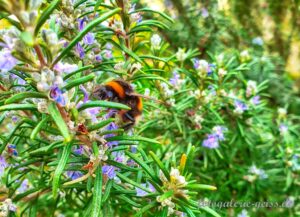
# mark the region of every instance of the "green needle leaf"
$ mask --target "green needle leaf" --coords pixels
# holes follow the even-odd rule
[[[60,178],[61,174],[62,174],[67,163],[71,152],[72,142],[70,142],[64,147],[63,152],[60,159],[57,167],[54,173],[54,175],[52,185],[52,189],[53,197],[56,198],[58,193]]]
[[[101,214],[101,209],[102,191],[102,170],[101,165],[99,165],[96,170],[96,175],[93,192],[92,212],[92,217],[99,217]]]
[[[34,31],[34,35],[35,37],[38,33],[43,24],[45,23],[52,13],[60,1],[61,0],[56,0],[54,1],[50,4],[48,6],[41,14],[41,15],[38,20]]]
[[[10,104],[8,105],[0,106],[0,112],[2,111],[17,110],[35,110],[37,109],[36,105],[32,104]]]
[[[15,103],[20,101],[24,99],[31,98],[48,98],[46,94],[37,92],[26,92],[24,93],[18,93],[7,99],[6,99],[4,103],[7,104]]]
[[[160,160],[155,154],[154,152],[150,151],[150,153],[149,151],[150,155],[152,158],[156,163],[162,171],[168,180],[170,180],[170,175],[166,168],[165,168],[163,164]]]
[[[71,137],[69,133],[68,128],[59,111],[56,105],[56,103],[52,102],[48,107],[49,112],[55,123],[60,131],[62,135],[65,139],[66,142],[70,142],[72,138]]]
[[[62,89],[70,90],[72,88],[80,85],[81,84],[88,82],[94,79],[95,75],[93,74],[89,74],[89,75],[79,78],[73,80],[65,85]]]
[[[116,109],[120,109],[131,110],[129,109],[131,108],[126,105],[120,103],[105,101],[98,100],[96,101],[92,101],[82,104],[78,109],[78,111],[81,111],[88,108],[99,107],[112,108]]]
[[[143,137],[139,136],[131,136],[123,135],[121,136],[116,136],[110,137],[105,140],[110,141],[120,141],[124,140],[135,141],[139,141],[155,144],[160,144],[160,142],[156,141],[156,140]]]
[[[49,116],[46,117],[38,123],[38,124],[33,130],[30,136],[30,139],[34,140],[35,139],[37,135],[47,122],[49,120]]]
[[[159,182],[159,180],[152,169],[149,166],[136,156],[137,155],[130,152],[126,151],[125,150],[125,154],[135,161],[136,163],[140,165],[149,176],[154,180]]]
[[[202,184],[189,184],[184,188],[194,190],[216,190],[218,189],[214,186]]]

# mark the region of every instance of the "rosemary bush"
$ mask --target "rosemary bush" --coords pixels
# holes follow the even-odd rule
[[[175,21],[166,14],[149,8],[137,7],[126,0],[105,1],[39,0],[0,0],[1,20],[6,22],[6,27],[0,31],[0,67],[1,72],[0,113],[1,132],[0,139],[0,202],[0,216],[193,216],[247,216],[247,211],[240,208],[224,208],[201,206],[201,201],[274,201],[284,205],[274,208],[248,209],[256,216],[293,216],[299,212],[299,207],[291,205],[299,198],[299,117],[293,114],[287,114],[287,108],[272,107],[269,94],[264,91],[268,86],[268,80],[255,81],[250,79],[252,69],[259,64],[251,50],[213,53],[206,60],[199,58],[199,50],[180,48],[174,52],[159,34],[158,29],[166,31]],[[143,98],[143,114],[139,121],[129,130],[123,128],[116,112],[131,109],[125,104],[97,99],[93,93],[97,87],[114,79],[121,79],[129,83]]]

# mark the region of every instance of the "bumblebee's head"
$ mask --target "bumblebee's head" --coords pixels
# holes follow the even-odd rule
[[[100,100],[112,100],[114,96],[114,93],[112,89],[107,86],[100,86],[96,88],[93,93],[93,97]]]

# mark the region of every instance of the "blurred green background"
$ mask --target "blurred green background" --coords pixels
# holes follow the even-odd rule
[[[176,20],[169,30],[160,30],[165,39],[176,50],[181,47],[192,48],[197,48],[201,53],[201,58],[206,58],[211,54],[215,54],[248,50],[253,58],[260,64],[253,64],[253,68],[249,78],[258,81],[269,80],[269,92],[272,98],[274,104],[284,107],[289,107],[289,112],[300,114],[299,108],[300,78],[300,5],[299,0],[163,0],[155,0],[149,1],[143,0],[136,3],[152,8],[156,10],[164,11]]]

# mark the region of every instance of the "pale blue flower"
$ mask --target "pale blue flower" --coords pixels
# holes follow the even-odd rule
[[[9,165],[6,161],[4,157],[2,156],[0,156],[0,176],[1,178],[4,173],[4,171]]]
[[[106,174],[109,179],[114,179],[116,176],[116,170],[115,172],[116,168],[114,166],[108,165],[106,165],[102,167],[102,172],[105,176]]]
[[[85,52],[84,48],[79,44],[81,43],[77,43],[76,46],[75,51],[76,49],[76,52],[81,60],[82,59],[85,57]]]
[[[117,127],[116,123],[113,122],[109,124],[106,128],[106,130],[111,131],[109,130],[114,130],[118,129],[118,125]],[[120,143],[117,141],[110,141],[106,143],[108,144],[107,145],[110,147],[116,146]],[[104,137],[104,139],[111,137],[113,137],[116,135],[112,133],[110,134],[106,134]]]
[[[73,64],[58,62],[60,63],[58,63],[54,66],[54,70],[55,70],[60,73],[70,73],[77,70],[78,68],[79,67],[75,64]]]
[[[241,212],[236,216],[239,217],[249,217],[248,214],[247,210],[243,209],[242,212]]]
[[[222,126],[215,126],[213,129],[213,133],[209,134],[205,140],[203,141],[202,146],[211,149],[218,148],[219,146],[219,141],[225,141],[224,132],[228,129]]]
[[[216,126],[213,128],[214,134],[218,139],[220,141],[224,141],[225,139],[224,135],[224,131],[225,131],[228,129],[222,126]]]
[[[102,62],[103,60],[102,56],[101,55],[100,53],[99,55],[97,55],[95,56],[95,60],[98,62]]]
[[[121,152],[113,152],[112,154],[114,157],[114,159],[116,162],[123,163],[126,159],[125,153],[120,151]]]
[[[24,179],[23,181],[17,190],[18,193],[20,194],[26,192],[29,187],[28,179]]]
[[[135,187],[136,191],[136,196],[141,197],[147,196],[149,193],[137,187]],[[141,183],[141,186],[145,188],[149,189],[150,192],[155,192],[156,190],[152,184],[148,182],[146,183]]]
[[[288,132],[288,128],[287,125],[283,124],[280,124],[279,129],[281,135],[283,135],[287,133]]]
[[[110,50],[104,50],[104,57],[108,59],[110,59],[114,56],[112,56],[112,51]]]
[[[66,104],[65,97],[64,99],[63,93],[59,87],[57,86],[53,86],[50,90],[50,97],[56,102],[62,106],[65,106]]]
[[[295,171],[300,171],[300,160],[299,156],[295,155],[293,155],[291,162],[292,160],[292,170]]]
[[[208,12],[207,8],[202,8],[201,11],[201,15],[203,18],[207,18],[209,16],[209,12]]]
[[[245,111],[248,110],[248,106],[246,104],[239,100],[235,100],[234,103],[235,108],[234,112],[240,114],[241,114]]]
[[[214,134],[209,134],[205,140],[203,141],[202,146],[210,149],[214,149],[219,147],[219,142],[218,137]]]
[[[84,29],[85,25],[86,18],[81,18],[83,19],[78,19],[78,27],[79,31],[82,31]]]
[[[78,148],[74,147],[73,150],[74,153],[78,155],[82,155],[84,151],[83,145],[79,145],[79,147]]]
[[[257,37],[253,39],[252,42],[254,45],[263,46],[264,42],[262,38],[261,37]]]
[[[90,33],[88,33],[84,36],[83,40],[86,45],[90,45],[94,44],[95,40],[95,35],[94,34],[89,32]]]
[[[176,71],[173,72],[173,76],[170,80],[170,82],[173,86],[177,86],[179,82],[180,76],[178,72]]]
[[[70,179],[71,177],[71,180],[75,180],[81,177],[82,176],[84,175],[80,172],[78,171],[67,171],[66,174]]]
[[[260,96],[256,95],[258,96],[254,96],[251,100],[252,104],[254,105],[258,105],[260,102]]]
[[[17,65],[17,59],[15,58],[11,55],[11,51],[8,49],[5,48],[0,51],[0,71],[3,72],[7,72],[12,69]]]

